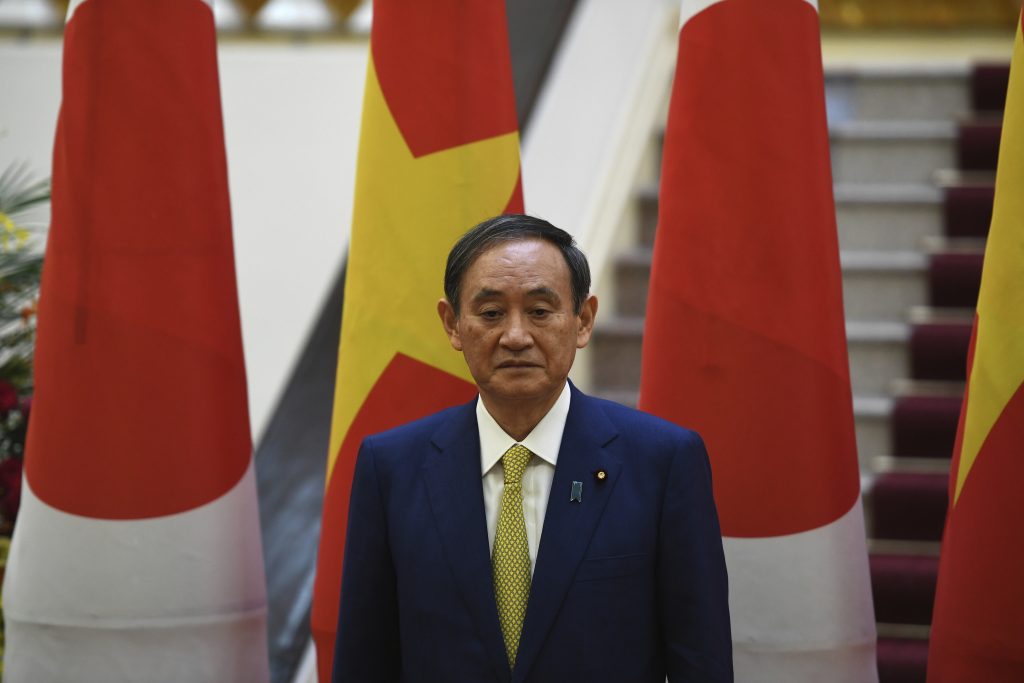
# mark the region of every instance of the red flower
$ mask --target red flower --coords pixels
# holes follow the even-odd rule
[[[6,413],[17,405],[18,401],[17,391],[14,386],[5,380],[0,380],[0,412]]]
[[[20,502],[22,475],[22,460],[14,458],[8,458],[0,463],[0,516],[13,523],[16,518]]]
[[[22,415],[23,421],[27,422],[31,410],[33,399],[31,395],[21,398],[18,404],[18,408]]]

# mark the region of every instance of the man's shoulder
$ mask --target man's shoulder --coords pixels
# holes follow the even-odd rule
[[[591,410],[599,410],[613,427],[614,435],[606,446],[633,475],[636,481],[646,481],[657,490],[664,491],[662,484],[678,476],[687,481],[706,476],[710,466],[707,449],[701,436],[695,431],[637,409],[599,398],[587,397]]]
[[[468,403],[449,407],[428,415],[383,431],[367,436],[365,442],[370,443],[375,447],[385,448],[406,446],[416,442],[429,440],[453,419],[463,419],[470,415],[474,415],[475,399]]]
[[[698,445],[703,450],[703,440],[696,431],[635,408],[629,407],[613,401],[580,393],[580,397],[602,413],[611,423],[620,435],[633,444],[659,446]]]

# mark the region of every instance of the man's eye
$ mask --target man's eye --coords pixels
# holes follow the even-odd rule
[[[501,313],[500,311],[491,309],[480,312],[480,316],[486,319],[492,320],[496,319],[500,317]]]
[[[532,314],[534,317],[543,318],[551,314],[551,310],[540,308],[532,310]]]

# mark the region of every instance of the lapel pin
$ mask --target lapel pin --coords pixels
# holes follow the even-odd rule
[[[583,483],[579,481],[573,481],[572,484],[570,499],[570,502],[581,502],[582,490]]]
[[[594,472],[595,479],[599,483],[604,483],[607,479],[607,473],[604,469],[600,469]]]

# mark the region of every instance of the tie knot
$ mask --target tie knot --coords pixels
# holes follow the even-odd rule
[[[502,461],[504,470],[504,482],[506,485],[513,484],[520,484],[527,465],[533,454],[530,450],[520,444],[516,444],[506,451],[502,457]]]

